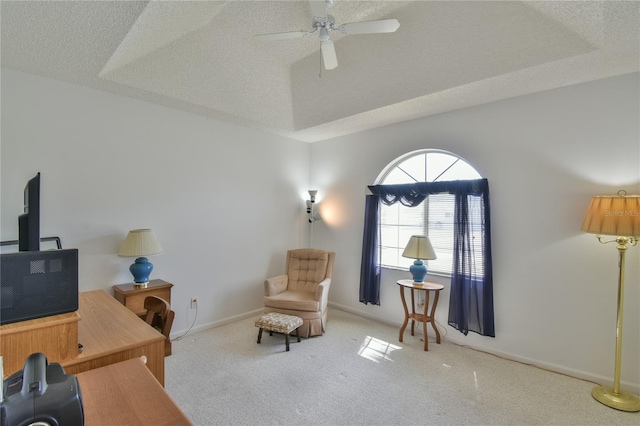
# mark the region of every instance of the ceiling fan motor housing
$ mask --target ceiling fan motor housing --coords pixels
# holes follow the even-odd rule
[[[312,25],[314,29],[319,29],[323,27],[327,28],[329,31],[337,29],[335,27],[335,18],[331,15],[326,14],[326,17],[313,17]]]

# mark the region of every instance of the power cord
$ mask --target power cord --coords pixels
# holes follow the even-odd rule
[[[196,301],[195,306],[195,313],[194,318],[192,323],[188,329],[184,334],[173,339],[171,342],[179,341],[189,333],[193,327],[196,321],[198,313],[198,305]]]

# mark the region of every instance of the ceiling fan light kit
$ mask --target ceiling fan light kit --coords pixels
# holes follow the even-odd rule
[[[254,36],[255,39],[265,41],[281,40],[306,37],[312,34],[318,33],[323,61],[326,70],[331,70],[336,68],[338,64],[334,45],[330,36],[330,32],[337,31],[344,35],[355,34],[391,33],[396,31],[400,25],[398,19],[391,19],[350,23],[343,24],[336,27],[335,22],[335,18],[327,13],[327,9],[333,4],[333,0],[325,0],[321,1],[309,0],[313,16],[311,32],[302,30],[298,31],[277,33],[261,34]]]

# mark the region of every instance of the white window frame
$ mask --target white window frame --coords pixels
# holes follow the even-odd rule
[[[453,263],[453,194],[438,194],[430,196],[417,207],[405,207],[398,202],[391,206],[387,206],[381,203],[380,208],[379,240],[380,266],[389,269],[407,270],[414,260],[400,256],[411,235],[428,235],[439,259],[429,261],[425,260],[430,275],[451,276]],[[400,156],[386,166],[377,178],[375,184],[428,182],[469,179],[482,179],[480,173],[465,159],[451,152],[437,149],[420,149]],[[424,157],[424,170],[408,170],[411,163],[415,166],[420,157]],[[452,160],[447,168],[446,160]],[[434,223],[434,212],[438,219]],[[429,155],[437,155],[429,159]],[[421,177],[417,172],[423,172]],[[391,182],[387,181],[391,176]]]

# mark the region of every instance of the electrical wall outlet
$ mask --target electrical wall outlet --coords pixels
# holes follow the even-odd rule
[[[195,298],[191,298],[191,300],[190,305],[191,309],[197,309],[197,299]]]

